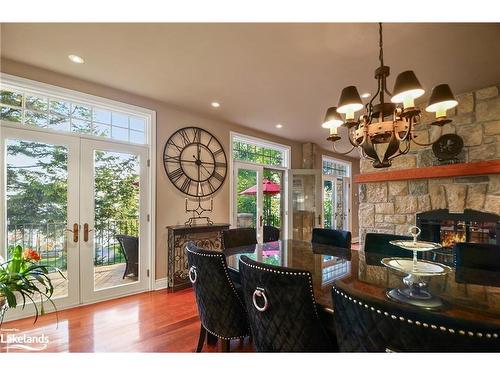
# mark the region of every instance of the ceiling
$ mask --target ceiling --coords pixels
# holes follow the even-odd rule
[[[320,125],[327,107],[337,104],[340,91],[344,86],[355,84],[361,92],[373,93],[376,88],[373,72],[378,64],[378,24],[357,24],[347,23],[325,24],[46,24],[1,24],[1,56],[163,101],[186,109],[302,142],[311,141],[326,147],[331,147],[325,139],[328,133]],[[500,82],[500,42],[500,24],[412,24],[384,24],[384,61],[391,67],[390,90],[398,72],[413,69],[427,92],[436,84],[446,82],[458,93]],[[66,56],[73,53],[86,59],[83,65],[73,64]],[[209,105],[213,101],[221,102],[221,108],[215,109]],[[280,122],[284,128],[274,128]]]

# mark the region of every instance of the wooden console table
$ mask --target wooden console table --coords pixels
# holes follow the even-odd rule
[[[188,276],[188,263],[187,256],[185,252],[185,246],[189,241],[193,241],[196,245],[205,249],[214,250],[222,250],[222,231],[229,228],[229,224],[219,224],[209,225],[197,225],[189,226],[183,225],[167,226],[168,234],[168,287],[174,291],[182,289],[191,286]]]

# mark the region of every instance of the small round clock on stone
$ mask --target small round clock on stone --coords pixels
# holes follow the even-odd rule
[[[175,132],[166,142],[163,155],[164,167],[168,177],[175,187],[183,193],[189,196],[196,197],[204,197],[209,196],[216,192],[222,185],[225,180],[227,172],[227,161],[225,153],[222,146],[215,136],[203,129],[196,127],[185,127]]]

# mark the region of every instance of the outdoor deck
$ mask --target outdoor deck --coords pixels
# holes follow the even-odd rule
[[[137,281],[137,277],[128,276],[123,280],[123,275],[125,268],[125,263],[118,263],[113,265],[99,266],[95,267],[94,280],[95,290],[100,290],[115,286],[126,284]],[[68,282],[58,274],[51,274],[51,278],[55,289],[54,294],[54,298],[56,298],[67,295],[68,291]],[[67,271],[62,273],[67,277]]]

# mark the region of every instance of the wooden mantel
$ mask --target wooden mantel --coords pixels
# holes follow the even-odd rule
[[[402,180],[425,179],[464,176],[496,174],[500,174],[500,160],[485,161],[469,163],[465,163],[407,169],[401,170],[388,170],[381,172],[374,172],[362,174],[358,174],[354,176],[354,183],[364,183],[390,181]]]

